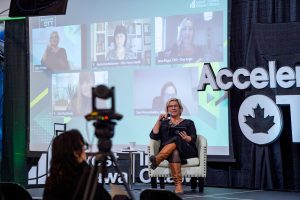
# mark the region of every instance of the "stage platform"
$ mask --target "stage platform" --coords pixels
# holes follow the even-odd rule
[[[184,194],[179,196],[183,199],[187,199],[191,200],[195,199],[208,200],[218,199],[220,200],[224,199],[229,200],[280,200],[284,199],[289,200],[300,200],[300,192],[270,191],[261,190],[239,189],[229,188],[209,187],[205,187],[203,194],[196,191],[191,191],[190,186],[184,186]],[[140,200],[140,193],[147,189],[152,189],[146,184],[136,184],[132,186],[132,192],[136,200]],[[38,200],[42,199],[43,188],[32,188],[27,190],[29,191],[34,200]],[[166,185],[166,189],[172,191],[174,188],[174,186]],[[107,184],[106,189],[110,191],[110,188]]]

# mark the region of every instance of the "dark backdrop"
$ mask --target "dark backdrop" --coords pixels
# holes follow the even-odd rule
[[[300,148],[299,144],[292,143],[291,134],[290,112],[289,107],[281,107],[283,113],[284,123],[283,131],[280,138],[273,144],[266,146],[261,146],[255,145],[246,139],[243,135],[238,124],[238,113],[240,105],[247,95],[258,93],[251,89],[243,91],[233,89],[230,91],[231,107],[231,121],[233,144],[234,151],[237,163],[208,163],[208,176],[206,180],[207,185],[241,187],[246,188],[271,189],[300,190]],[[278,43],[284,44],[296,38],[290,38],[290,34],[281,34],[279,26],[284,24],[283,30],[292,32],[296,29],[291,27],[295,26],[294,22],[300,21],[300,2],[293,0],[232,0],[230,8],[231,13],[230,20],[230,67],[233,71],[240,67],[250,68],[256,66],[266,66],[266,62],[259,55],[264,54],[277,55],[273,57],[280,61],[277,66],[283,63],[290,66],[296,63],[291,63],[288,58],[281,58],[280,53],[287,53],[281,50],[287,45],[281,46]],[[272,52],[267,52],[258,45],[254,44],[267,40],[268,44],[278,42],[272,46]],[[296,52],[300,52],[300,45],[294,45],[289,50]],[[264,91],[273,96],[279,91]],[[271,30],[265,27],[269,24],[275,25]],[[276,34],[273,40],[268,40],[268,36]]]
[[[234,89],[230,91],[231,107],[231,121],[233,144],[234,151],[237,163],[209,163],[206,185],[211,186],[275,189],[300,190],[300,151],[299,144],[292,144],[291,136],[290,111],[288,107],[282,107],[284,118],[284,127],[283,132],[279,140],[268,146],[257,146],[248,141],[243,135],[239,127],[237,118],[239,106],[246,96],[256,92],[251,90],[241,91]],[[25,136],[26,128],[26,101],[28,92],[26,87],[27,83],[27,68],[26,51],[27,47],[25,29],[25,20],[21,21],[10,21],[6,23],[7,41],[11,41],[11,45],[5,45],[6,63],[5,74],[4,123],[3,137],[4,141],[4,153],[2,169],[1,171],[3,180],[16,181],[22,183],[26,183],[26,172],[24,172],[26,161],[25,156],[26,140]],[[232,0],[230,7],[230,61],[229,66],[234,70],[239,67],[247,67],[247,64],[259,62],[256,58],[256,47],[249,46],[255,41],[250,36],[251,33],[256,34],[254,30],[258,23],[286,23],[300,21],[300,3],[296,0]],[[13,45],[16,40],[18,45]],[[277,92],[271,90],[271,94]]]
[[[24,19],[22,20],[10,21],[6,21],[5,26],[5,44],[4,80],[4,87],[3,85],[4,92],[3,125],[3,147],[1,168],[1,181],[14,181],[26,185],[27,172],[26,161],[26,133],[28,133],[27,128],[27,110],[28,106],[27,99],[28,90],[27,85],[28,79],[27,66],[28,50],[26,30],[26,23]]]

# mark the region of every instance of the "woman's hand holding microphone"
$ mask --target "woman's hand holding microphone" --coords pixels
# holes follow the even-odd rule
[[[152,130],[154,134],[157,134],[159,131],[160,126],[162,121],[166,120],[170,120],[170,115],[171,117],[170,113],[162,113],[164,114],[160,114],[157,121],[154,126]]]
[[[170,120],[171,114],[169,113],[163,113],[159,115],[158,121],[160,122],[166,120]]]

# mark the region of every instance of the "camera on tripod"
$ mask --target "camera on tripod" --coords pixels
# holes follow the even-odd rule
[[[122,115],[115,112],[115,102],[114,87],[109,88],[104,85],[100,85],[92,88],[92,112],[86,115],[85,117],[87,121],[95,121],[93,124],[95,128],[95,134],[98,139],[98,148],[99,152],[95,159],[96,163],[93,168],[93,173],[90,174],[85,190],[84,195],[84,200],[88,199],[87,197],[91,197],[90,199],[93,199],[96,185],[98,181],[98,173],[101,172],[102,176],[102,183],[104,183],[104,177],[107,177],[107,173],[106,162],[109,157],[122,180],[130,199],[134,199],[133,195],[125,179],[124,175],[121,170],[117,163],[116,159],[114,155],[111,151],[112,143],[111,139],[114,135],[114,128],[117,123],[113,120],[118,120],[122,119]],[[109,108],[98,106],[100,101],[110,99],[111,108]],[[94,183],[92,187],[90,187],[92,182]]]
[[[93,124],[95,128],[95,134],[98,139],[98,146],[99,152],[109,153],[111,151],[112,143],[111,139],[114,135],[114,126],[117,124],[113,121],[122,119],[122,115],[115,112],[115,102],[114,87],[108,88],[107,86],[103,85],[98,85],[100,86],[93,87],[92,90],[92,112],[88,114],[85,116],[86,120],[91,121],[91,120],[95,121]],[[110,102],[111,106],[110,108],[97,107],[98,103],[105,100],[109,100],[110,98]]]

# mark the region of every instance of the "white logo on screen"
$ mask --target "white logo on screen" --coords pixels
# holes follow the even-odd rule
[[[280,135],[282,130],[283,124],[282,115],[280,110],[272,99],[264,95],[252,95],[244,100],[240,108],[238,115],[238,119],[239,125],[243,134],[244,134],[246,138],[252,142],[260,145],[267,144],[274,142]]]
[[[198,0],[199,1],[195,0],[192,0],[190,4],[190,8],[198,8],[201,6],[201,2],[203,4],[206,2],[202,2]]]

